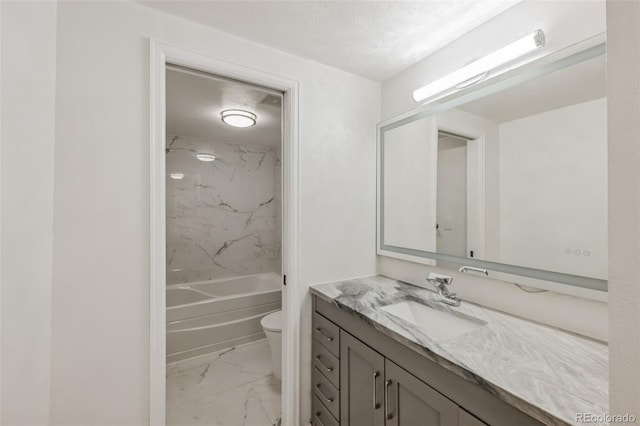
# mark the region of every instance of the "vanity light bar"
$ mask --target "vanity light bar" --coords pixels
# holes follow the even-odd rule
[[[413,98],[417,103],[428,99],[431,102],[470,86],[486,80],[490,73],[500,67],[505,65],[542,47],[545,45],[545,36],[543,31],[539,29],[529,35],[506,46],[460,69],[418,89],[413,92]]]

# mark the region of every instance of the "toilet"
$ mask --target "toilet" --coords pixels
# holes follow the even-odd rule
[[[274,378],[280,381],[281,377],[282,349],[282,311],[280,310],[264,316],[261,320],[261,325],[265,333],[271,353],[273,373]]]

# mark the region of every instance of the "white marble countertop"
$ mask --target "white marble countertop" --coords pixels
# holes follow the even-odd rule
[[[439,302],[439,296],[431,291],[381,276],[369,277],[311,286],[311,292],[324,300],[366,322],[371,326],[463,378],[479,385],[500,399],[544,423],[551,425],[577,424],[576,413],[588,413],[599,416],[608,413],[608,345],[560,330],[535,323],[465,301],[458,307],[450,307]],[[487,325],[463,335],[449,339],[435,339],[419,328],[380,309],[383,306],[407,300],[414,300],[457,315],[466,315],[485,321]]]

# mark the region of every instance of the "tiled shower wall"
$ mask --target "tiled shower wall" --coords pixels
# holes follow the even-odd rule
[[[280,147],[229,144],[184,137],[167,135],[167,146],[171,147],[166,157],[167,175],[167,284],[189,282],[269,272],[281,273],[281,182]],[[212,162],[201,162],[194,157],[196,152],[213,153],[217,159]],[[181,173],[185,176],[179,180],[170,178],[170,173]]]

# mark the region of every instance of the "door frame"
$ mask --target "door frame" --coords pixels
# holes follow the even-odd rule
[[[458,135],[467,139],[467,214],[466,229],[467,247],[465,257],[469,257],[470,248],[474,248],[474,256],[484,259],[486,246],[485,236],[486,221],[485,202],[486,193],[485,178],[486,144],[485,130],[477,127],[472,128],[444,119],[436,118],[436,122],[434,140],[438,141],[438,132],[442,131]],[[436,175],[435,185],[437,189],[437,142],[434,168]],[[469,221],[470,217],[475,219],[472,226]],[[469,173],[469,169],[475,169],[475,173]]]
[[[166,67],[167,63],[178,65],[262,86],[283,92],[282,163],[282,272],[287,277],[282,293],[283,322],[282,381],[282,424],[292,426],[299,423],[300,398],[299,394],[300,368],[299,355],[301,300],[298,294],[298,256],[299,197],[298,193],[299,89],[298,81],[222,60],[155,40],[150,38],[150,310],[149,425],[154,426],[165,425],[166,369],[166,202],[165,174]]]

